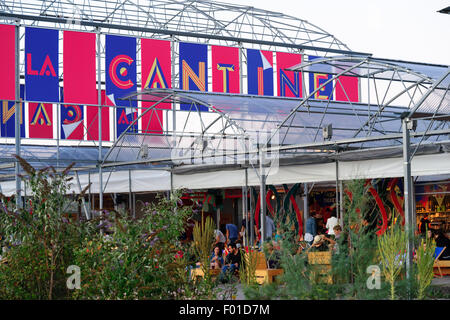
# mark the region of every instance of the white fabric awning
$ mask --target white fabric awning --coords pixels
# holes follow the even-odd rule
[[[162,170],[135,170],[125,171],[107,172],[103,173],[104,193],[152,192],[170,190],[171,186],[170,172]],[[341,161],[338,166],[339,180],[344,180],[374,178],[403,177],[403,161],[402,157],[371,160],[351,161]],[[245,169],[237,169],[185,174],[172,174],[173,189],[198,189],[238,187],[245,186]],[[336,163],[321,163],[318,164],[279,166],[278,171],[267,177],[267,184],[274,185],[313,182],[327,182],[336,180]],[[450,153],[441,153],[430,155],[420,155],[413,158],[411,168],[413,176],[426,176],[450,174]],[[79,174],[81,189],[91,182],[91,193],[99,193],[99,183],[98,174],[90,173],[90,177],[86,174]],[[1,192],[8,197],[15,193],[15,181],[1,182]],[[248,177],[247,186],[258,186],[260,182],[254,168],[247,169]],[[76,178],[73,178],[71,192],[80,193]],[[131,184],[129,179],[131,174]]]

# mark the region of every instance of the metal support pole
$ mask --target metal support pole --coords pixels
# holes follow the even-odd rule
[[[246,221],[245,228],[244,247],[249,245],[249,233],[251,232],[249,229],[249,221],[247,213],[248,211],[248,178],[247,167],[245,170],[245,186],[243,187],[242,196],[243,217]]]
[[[260,215],[261,235],[261,239],[260,243],[261,249],[266,239],[266,216],[265,218],[266,206],[265,197],[266,193],[265,182],[266,178],[264,173],[263,162],[263,155],[262,151],[259,152],[260,172]]]
[[[239,50],[239,75],[240,73],[239,80],[239,88],[241,94],[243,94],[243,75],[242,66],[243,58],[242,60],[243,50],[242,43],[240,42],[238,42]]]
[[[309,217],[309,210],[308,193],[309,195],[308,185],[306,182],[304,185],[304,200],[303,198],[304,204],[304,217],[305,227],[303,231],[303,234],[305,234],[306,226],[306,222]]]
[[[343,180],[339,181],[340,187],[340,203],[339,210],[340,208],[338,222],[343,228],[343,221],[344,223],[343,214],[344,213],[343,206],[343,183],[342,181]]]
[[[133,203],[132,201],[133,205],[132,207],[133,209],[133,219],[137,218],[136,217],[136,193],[132,193],[132,199]]]
[[[15,32],[15,146],[17,156],[21,156],[21,137],[20,122],[22,114],[21,110],[20,87],[20,28],[19,21],[16,21]],[[16,158],[15,167],[16,193],[16,208],[18,209],[22,207],[21,198],[21,188],[20,169],[20,165]]]
[[[102,165],[102,118],[101,95],[101,41],[100,36],[101,38],[100,28],[97,28],[97,70],[98,101],[98,121],[99,133],[98,137],[99,141],[98,152],[99,174],[99,210],[102,211],[103,209],[103,188]]]
[[[129,176],[128,174],[129,182],[128,180],[129,184],[129,212],[131,216],[133,210],[132,207],[132,194],[131,177],[131,170],[128,170]]]
[[[254,236],[255,238],[254,225],[254,217],[255,219],[253,208],[253,190],[251,186],[250,188],[250,195],[249,199],[251,216],[250,223],[250,227],[252,230],[250,234],[250,242],[251,246],[253,246],[255,241]]]
[[[23,208],[26,209],[27,209],[27,200],[26,202],[27,194],[27,186],[25,182],[24,184],[24,188],[23,203],[22,201],[23,205]]]
[[[90,214],[87,208],[85,201],[84,196],[80,199],[82,200],[83,209],[85,213],[86,219],[89,220],[90,218]],[[82,189],[78,173],[76,170],[75,173],[77,181],[77,182],[81,195]]]
[[[411,122],[409,118],[403,118],[402,121],[403,145],[403,160],[404,182],[404,197],[405,219],[405,233],[406,231],[408,242],[407,240],[406,271],[406,275],[408,281],[411,277],[411,270],[413,254],[414,244],[414,239],[415,221],[412,220],[414,207],[413,208],[411,168],[410,149],[410,134],[408,126]]]
[[[217,208],[216,213],[216,225],[218,230],[220,230],[220,208]]]
[[[90,170],[88,173],[88,186],[89,184],[88,193],[89,204],[89,208],[90,212],[92,210],[92,206],[91,191],[91,185]]]
[[[336,166],[336,201],[336,216],[338,216],[339,212],[340,205],[339,204],[339,164],[337,158],[335,162]]]
[[[171,80],[172,78],[171,85],[172,89],[175,88],[175,83],[176,85],[175,78],[175,70],[176,72],[175,65],[175,39],[173,35],[171,37],[171,59],[172,73]],[[173,115],[172,124],[172,132],[175,133],[176,131],[176,106],[174,101],[172,104],[172,117]],[[173,141],[176,142],[176,138],[174,138]]]
[[[173,174],[172,172],[173,168],[171,168],[170,173],[170,196],[171,198],[174,191],[173,178]]]
[[[118,209],[117,198],[117,194],[115,193],[113,193],[112,197],[113,201],[114,209],[115,210],[117,211]]]

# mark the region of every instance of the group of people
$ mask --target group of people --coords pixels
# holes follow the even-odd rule
[[[242,240],[238,238],[238,234],[237,227],[233,224],[226,224],[226,237],[220,230],[216,229],[215,232],[215,238],[214,249],[211,255],[210,260],[210,269],[222,269],[219,277],[222,282],[225,282],[229,274],[234,274],[236,270],[239,270],[242,258],[241,257],[240,249],[242,245]],[[226,254],[225,261],[223,256],[225,252]]]
[[[330,245],[332,245],[335,252],[338,252],[338,245],[337,240],[341,237],[342,227],[338,223],[335,211],[327,210],[329,212],[329,216],[320,221],[323,217],[317,212],[312,212],[310,218],[307,219],[306,224],[304,240],[310,245],[313,251],[324,251],[328,250]],[[319,221],[323,223],[319,224]],[[321,226],[325,225],[325,227]]]
[[[214,243],[214,250],[211,256],[211,268],[216,269],[221,269],[221,273],[219,277],[223,282],[227,279],[229,274],[233,274],[240,268],[241,260],[242,260],[240,250],[243,246],[243,239],[248,236],[248,239],[254,239],[254,245],[258,244],[261,237],[262,228],[258,230],[258,229],[254,222],[252,227],[250,210],[248,211],[246,219],[242,220],[241,226],[240,230],[235,224],[230,223],[225,225],[225,233],[218,229],[214,231],[215,242]],[[267,215],[266,218],[265,230],[266,240],[270,240],[274,238],[275,234],[275,226],[271,217]],[[226,253],[225,259],[221,256]]]
[[[243,240],[247,235],[249,239],[254,239],[253,245],[258,245],[261,238],[261,229],[258,229],[255,223],[251,224],[251,215],[249,210],[246,218],[242,222],[240,231],[236,225],[230,223],[225,225],[225,233],[216,228],[215,235],[214,251],[211,256],[211,268],[217,269],[221,269],[220,279],[225,279],[228,274],[233,274],[239,269],[242,258],[239,250],[243,245]],[[338,244],[342,229],[338,224],[336,213],[331,211],[324,224],[326,229],[322,228],[318,221],[322,217],[317,213],[313,213],[306,223],[306,232],[304,240],[308,243],[311,251],[320,251],[329,250],[331,246],[336,253],[339,251]],[[269,245],[268,247],[271,256],[277,251],[273,244],[279,243],[282,236],[280,232],[276,232],[275,225],[271,217],[267,214],[265,228],[265,239]],[[277,259],[270,260],[274,268],[277,263]],[[226,253],[226,258],[221,257]]]

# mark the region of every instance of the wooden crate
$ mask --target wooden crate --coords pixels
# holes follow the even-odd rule
[[[258,252],[256,267],[255,274],[256,280],[258,284],[271,283],[275,281],[276,277],[283,274],[283,269],[268,269],[267,261],[264,253],[262,252]]]
[[[317,283],[324,283],[331,284],[333,283],[332,274],[331,275],[332,270],[331,265],[313,265],[311,271],[311,281],[313,281]]]
[[[197,278],[201,278],[204,277],[204,273],[202,268],[200,267],[198,268],[193,268],[191,271],[191,279],[193,280],[197,280]],[[213,278],[219,275],[221,271],[221,269],[209,269],[209,272],[212,278]]]
[[[308,255],[308,263],[311,264],[327,265],[331,265],[331,251],[325,251],[321,252],[309,252]]]
[[[437,276],[441,276],[450,275],[450,260],[439,260],[436,262],[435,260],[434,264],[433,269],[435,275]]]

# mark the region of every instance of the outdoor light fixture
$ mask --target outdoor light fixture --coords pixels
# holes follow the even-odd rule
[[[323,127],[323,136],[324,140],[331,140],[332,136],[332,124],[329,124]]]
[[[417,120],[413,119],[407,122],[407,127],[410,131],[411,130],[415,131],[417,127]]]
[[[147,144],[143,144],[140,148],[139,153],[139,157],[142,159],[147,159],[148,157],[148,146]]]

